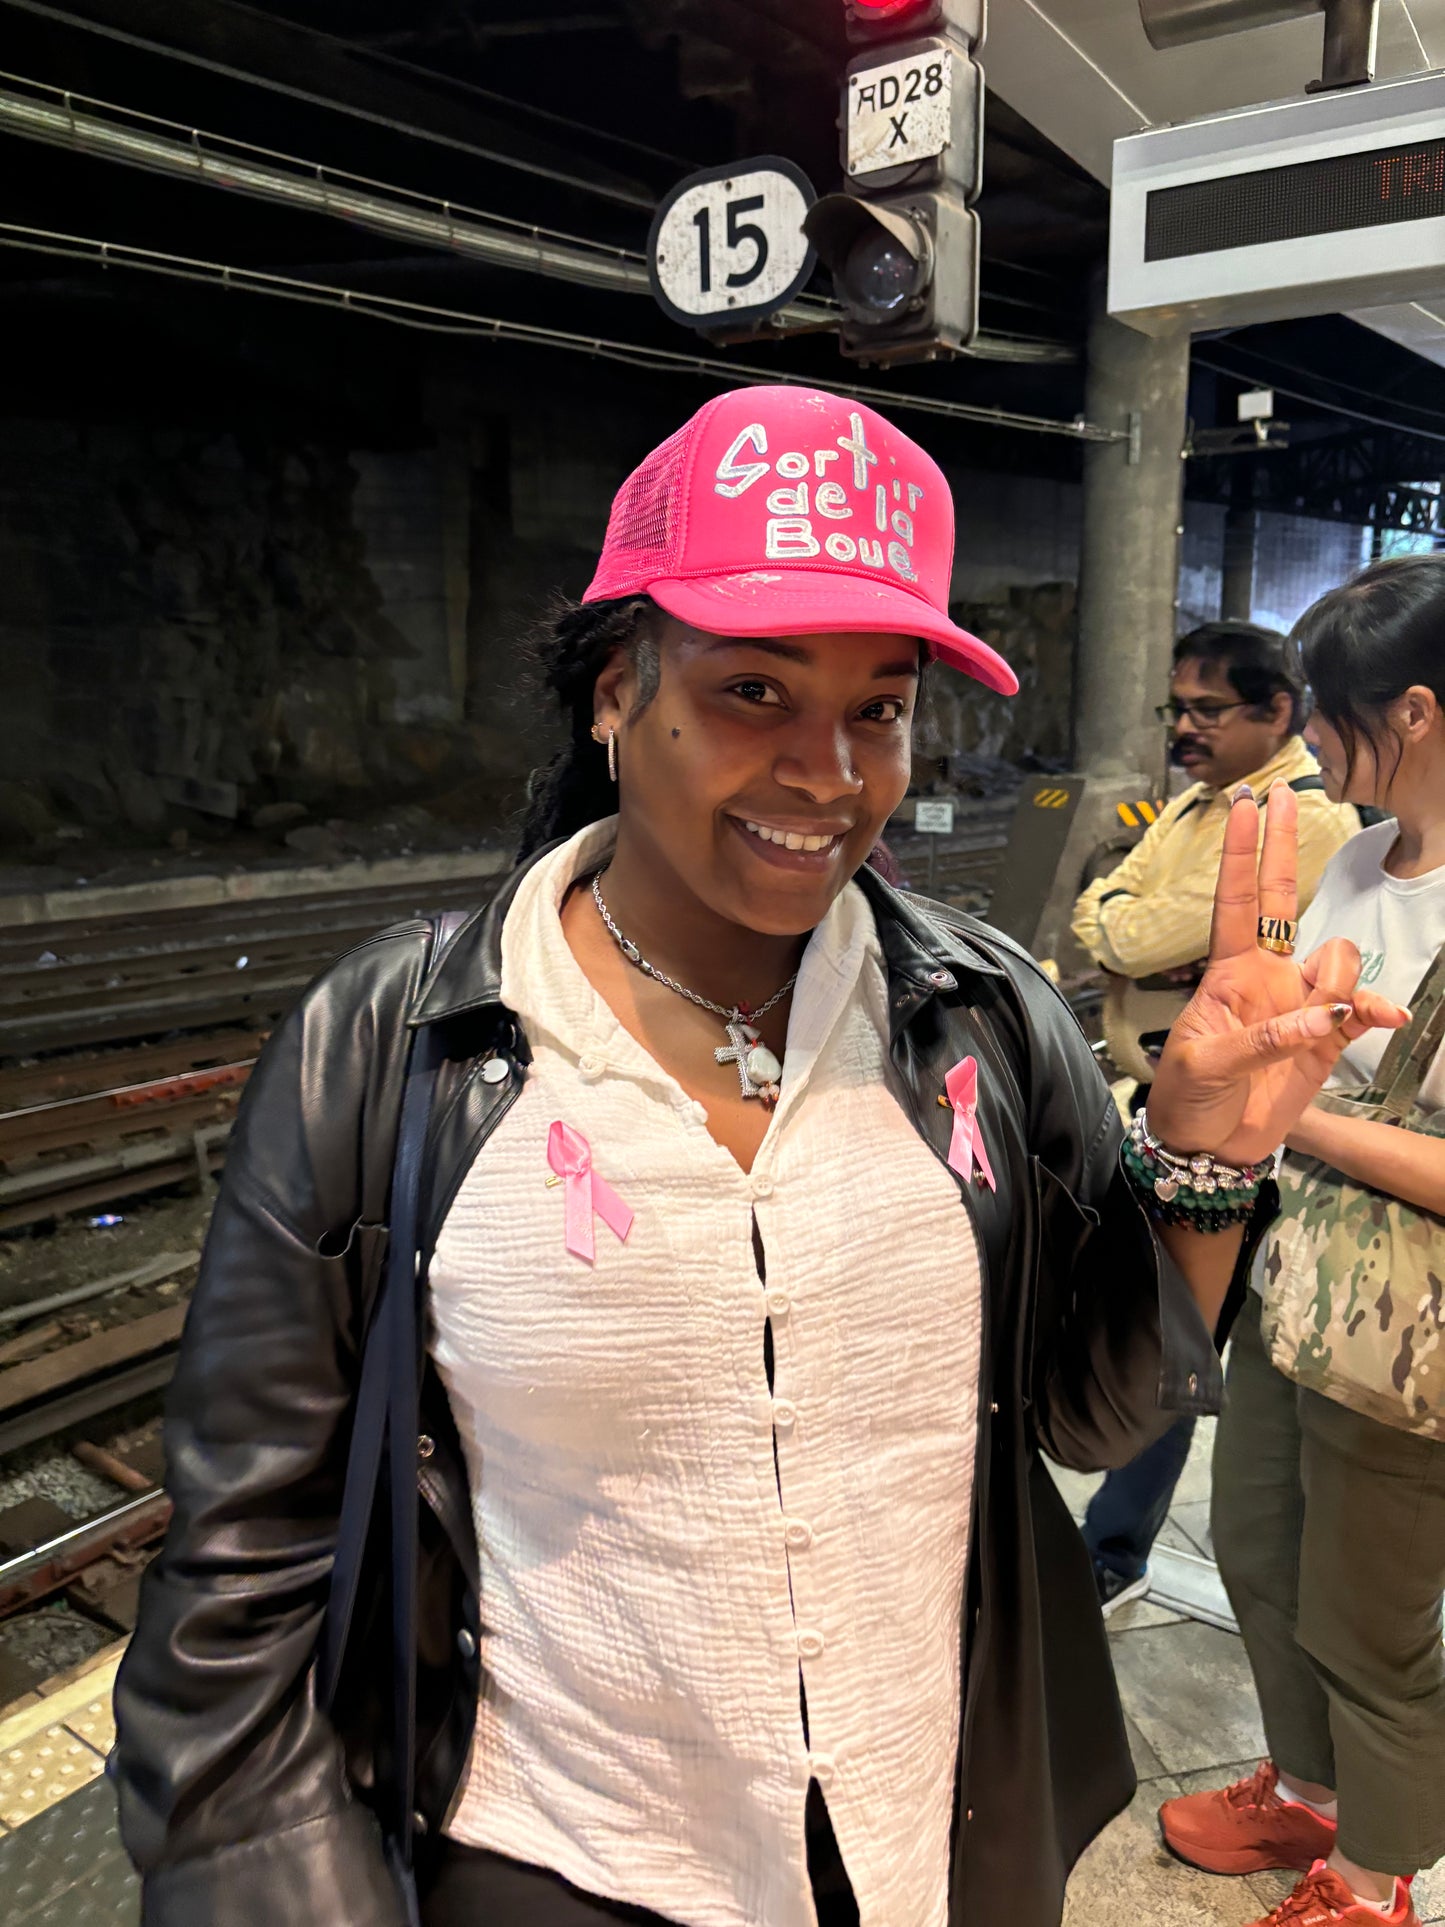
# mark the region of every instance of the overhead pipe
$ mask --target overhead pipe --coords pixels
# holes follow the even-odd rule
[[[69,92],[50,102],[0,88],[0,131],[168,176],[231,190],[278,205],[341,219],[394,241],[438,249],[507,269],[527,271],[604,291],[651,295],[646,260],[631,251],[599,244],[576,245],[538,229],[485,226],[441,201],[414,207],[328,174],[319,164],[305,174],[255,158],[219,155],[204,148],[199,130],[188,143],[78,110]],[[1067,344],[981,333],[968,351],[973,358],[1025,364],[1072,364],[1078,356]],[[824,331],[836,325],[838,308],[826,300],[801,296],[769,318],[777,334]]]
[[[488,227],[455,215],[445,202],[435,211],[369,193],[327,175],[319,166],[309,176],[248,158],[217,155],[204,149],[198,132],[189,144],[78,111],[68,95],[58,105],[0,88],[0,130],[158,173],[198,181],[299,210],[340,218],[392,240],[447,250],[497,266],[524,270],[605,290],[650,294],[646,263],[626,251],[570,247],[532,231]]]

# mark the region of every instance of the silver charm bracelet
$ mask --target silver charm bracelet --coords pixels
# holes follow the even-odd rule
[[[1141,1109],[1131,1122],[1124,1152],[1125,1168],[1133,1185],[1144,1195],[1152,1216],[1163,1222],[1183,1224],[1199,1230],[1216,1231],[1250,1218],[1263,1184],[1275,1175],[1278,1159],[1274,1153],[1260,1165],[1234,1166],[1205,1152],[1183,1156],[1168,1150],[1149,1130],[1146,1111]]]

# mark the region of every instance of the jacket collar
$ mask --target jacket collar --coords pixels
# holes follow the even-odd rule
[[[891,1009],[905,1021],[926,997],[956,989],[961,978],[972,975],[1001,976],[1004,968],[982,946],[998,938],[959,913],[945,922],[930,914],[931,906],[894,888],[867,865],[855,877],[873,909],[890,983],[905,979],[910,991],[901,1008],[898,996],[890,998]],[[494,897],[460,926],[433,968],[409,1021],[417,1027],[500,1005],[502,922],[530,865],[559,845],[554,841],[512,872]]]

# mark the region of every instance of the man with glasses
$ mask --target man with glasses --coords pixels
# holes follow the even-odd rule
[[[1072,930],[1108,977],[1104,1032],[1116,1064],[1138,1079],[1141,1103],[1167,1032],[1199,980],[1208,948],[1213,892],[1232,795],[1245,782],[1262,801],[1275,781],[1284,780],[1299,793],[1299,901],[1301,913],[1312,897],[1328,859],[1360,826],[1354,808],[1329,803],[1314,758],[1300,734],[1306,715],[1306,689],[1283,634],[1249,622],[1223,621],[1202,625],[1180,639],[1174,649],[1169,701],[1157,711],[1173,732],[1171,759],[1194,779],[1112,873],[1092,883],[1076,902]],[[1147,1561],[1190,1449],[1194,1420],[1184,1419],[1129,1466],[1110,1474],[1090,1504],[1084,1527],[1105,1616],[1148,1590]]]

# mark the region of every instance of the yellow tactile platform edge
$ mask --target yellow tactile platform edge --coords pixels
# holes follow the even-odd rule
[[[0,1833],[12,1832],[100,1775],[114,1738],[111,1698],[115,1676],[126,1643],[122,1640],[51,1680],[0,1715]]]

